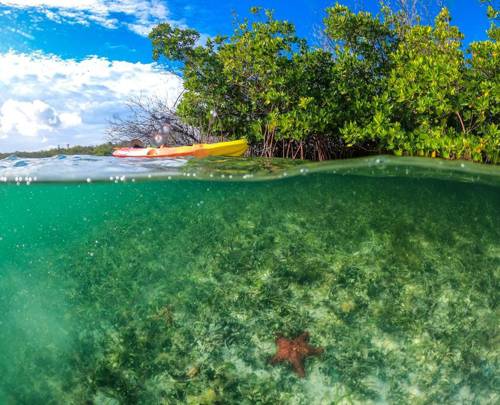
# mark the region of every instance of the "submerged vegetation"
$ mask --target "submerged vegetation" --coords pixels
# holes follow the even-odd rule
[[[172,403],[205,404],[230,403],[318,404],[331,403],[499,403],[498,311],[500,216],[499,188],[431,179],[367,177],[320,173],[268,182],[167,181],[126,183],[5,186],[0,189],[4,205],[0,221],[0,291],[0,322],[4,331],[0,336],[0,403],[93,403],[97,404]],[[305,364],[306,379],[299,378],[288,363],[268,364],[276,353],[275,338],[280,335],[293,338],[308,330],[311,346],[324,349],[320,356],[309,357]]]
[[[500,11],[490,6],[488,12],[492,22],[488,40],[473,42],[464,52],[462,32],[452,25],[449,11],[444,7],[436,17],[433,25],[425,25],[415,16],[383,6],[380,14],[375,16],[367,12],[354,13],[346,6],[338,4],[327,9],[324,21],[323,48],[313,47],[297,36],[293,23],[274,19],[273,12],[252,8],[253,19],[238,23],[232,36],[219,36],[209,39],[204,46],[199,45],[200,34],[192,29],[175,28],[166,23],[158,25],[151,33],[154,60],[163,57],[183,62],[185,92],[176,112],[186,123],[199,128],[208,136],[231,138],[246,137],[253,145],[253,153],[265,156],[322,159],[389,152],[399,155],[438,157],[496,163],[500,162],[500,57],[498,19]]]

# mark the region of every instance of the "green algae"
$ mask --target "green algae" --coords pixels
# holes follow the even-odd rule
[[[495,403],[499,401],[498,299],[500,268],[500,188],[425,178],[360,176],[334,174],[330,171],[280,180],[256,182],[166,181],[120,184],[3,186],[0,191],[3,210],[0,216],[0,321],[3,333],[0,337],[0,403],[299,403]],[[279,333],[294,337],[305,329],[311,333],[311,344],[325,348],[324,355],[306,360],[306,379],[300,380],[285,364],[273,367],[267,363],[275,351],[274,338]]]

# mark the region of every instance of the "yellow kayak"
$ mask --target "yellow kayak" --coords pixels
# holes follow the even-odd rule
[[[196,144],[189,146],[170,147],[150,148],[118,148],[113,152],[113,156],[123,158],[129,157],[140,158],[171,158],[189,156],[199,157],[216,156],[230,156],[234,157],[241,156],[247,151],[248,147],[247,140],[241,139],[236,141],[213,143],[215,144]]]

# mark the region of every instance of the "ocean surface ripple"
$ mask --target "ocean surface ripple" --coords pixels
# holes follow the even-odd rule
[[[229,158],[223,157],[200,159],[187,158],[177,159],[119,159],[112,157],[77,155],[59,155],[48,158],[22,158],[12,155],[0,161],[0,182],[7,183],[30,184],[34,182],[104,182],[113,181],[118,182],[156,179],[189,178],[231,181],[251,180],[256,181],[269,180],[318,172],[345,175],[354,175],[384,177],[401,177],[430,178],[500,186],[500,166],[486,165],[463,161],[448,161],[437,159],[385,156],[373,156],[361,158],[320,162],[309,162],[280,159],[248,158]]]

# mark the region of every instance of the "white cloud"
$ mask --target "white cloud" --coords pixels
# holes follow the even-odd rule
[[[51,144],[96,144],[104,141],[108,121],[113,115],[126,113],[126,101],[133,96],[158,96],[167,99],[170,105],[174,104],[182,89],[182,79],[177,75],[161,71],[157,65],[108,60],[103,58],[93,57],[81,61],[69,60],[40,53],[24,54],[10,52],[0,55],[0,151],[31,150],[46,148],[47,142]]]
[[[0,5],[17,8],[30,9],[35,9],[44,13],[46,17],[54,21],[87,25],[91,22],[99,24],[108,28],[117,28],[122,24],[140,35],[147,35],[155,25],[161,22],[169,20],[169,10],[162,0],[157,0],[0,0]],[[121,14],[128,17],[129,22],[121,22],[115,17]]]
[[[4,134],[16,133],[26,137],[36,137],[43,132],[51,132],[62,123],[56,111],[51,106],[40,100],[28,101],[28,102],[9,99],[4,103],[0,109],[0,134]]]

